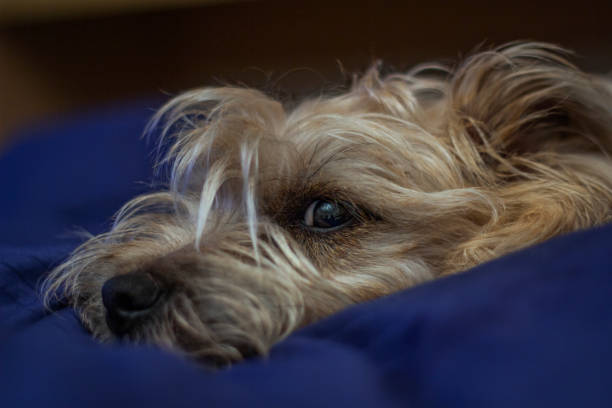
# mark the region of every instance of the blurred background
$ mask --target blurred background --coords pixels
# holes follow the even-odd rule
[[[64,116],[126,101],[161,101],[186,89],[205,85],[242,84],[270,90],[287,98],[297,98],[344,83],[351,73],[363,71],[376,59],[382,59],[387,66],[402,69],[429,60],[454,61],[480,44],[493,45],[517,39],[533,39],[557,43],[576,51],[578,65],[587,70],[603,73],[612,71],[612,0],[575,2],[516,0],[510,2],[470,1],[313,1],[149,0],[0,0],[0,149],[5,149],[15,138],[18,130],[41,121],[50,121]]]

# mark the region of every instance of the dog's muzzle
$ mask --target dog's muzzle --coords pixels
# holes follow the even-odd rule
[[[159,285],[148,273],[142,272],[133,272],[131,273],[119,275],[106,281],[102,288],[102,297],[103,303],[106,309],[106,321],[111,331],[118,336],[122,336],[128,333],[148,317],[160,300],[162,291]]]

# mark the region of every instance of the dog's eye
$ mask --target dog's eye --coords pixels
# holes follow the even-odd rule
[[[349,223],[353,218],[349,211],[342,205],[334,201],[320,200],[316,200],[310,204],[305,213],[303,222],[308,227],[320,230],[330,230],[337,229]]]

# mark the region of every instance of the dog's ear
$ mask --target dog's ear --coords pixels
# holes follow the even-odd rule
[[[484,161],[497,163],[513,156],[544,152],[570,152],[574,153],[597,150],[612,152],[612,86],[606,80],[585,74],[567,61],[567,51],[552,45],[539,43],[513,43],[492,51],[475,54],[456,69],[451,79],[449,89],[449,134],[455,146],[477,152]]]

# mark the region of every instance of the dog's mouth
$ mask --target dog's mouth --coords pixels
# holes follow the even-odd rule
[[[159,285],[149,282],[149,277],[144,278],[136,272],[109,279],[102,288],[102,301],[108,337],[116,339],[122,342],[150,344],[189,356],[207,367],[220,368],[230,365],[235,362],[263,354],[267,351],[259,344],[251,342],[247,336],[238,335],[239,329],[228,322],[206,320],[199,313],[195,314],[193,308],[185,305],[185,297],[180,294],[173,296],[171,291],[162,289]],[[229,327],[234,326],[235,338],[222,338],[223,326],[227,332]],[[92,327],[93,330],[100,330],[100,327]]]
[[[265,355],[271,346],[291,331],[300,317],[287,307],[290,302],[290,295],[281,303],[271,301],[263,289],[259,290],[256,282],[262,277],[229,282],[211,273],[201,274],[206,276],[189,276],[189,269],[184,269],[179,278],[177,274],[173,279],[187,279],[183,281],[170,280],[169,274],[162,276],[152,268],[119,274],[108,279],[98,288],[98,294],[87,302],[91,307],[81,304],[79,308],[84,314],[83,321],[97,338],[104,341],[111,340],[154,345],[193,358],[206,366],[220,368],[251,357]],[[234,271],[233,277],[240,273]],[[256,297],[253,292],[261,294]]]

